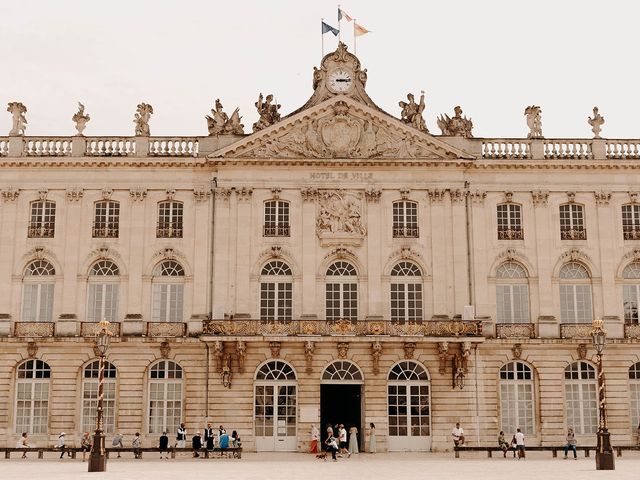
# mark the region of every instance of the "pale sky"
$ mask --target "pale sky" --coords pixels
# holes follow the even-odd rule
[[[337,2],[322,0],[241,0],[229,1],[97,0],[3,1],[0,7],[0,136],[9,133],[11,120],[4,106],[10,101],[22,101],[27,107],[28,135],[71,135],[75,132],[71,118],[81,100],[91,118],[84,135],[134,135],[133,115],[138,102],[152,103],[155,112],[150,122],[152,135],[207,135],[205,116],[219,97],[229,115],[239,105],[246,133],[257,118],[254,105],[259,92],[275,94],[283,116],[301,106],[312,94],[312,70],[321,60],[320,18],[337,27]],[[367,93],[381,108],[399,117],[398,102],[409,92],[427,94],[426,124],[432,133],[440,134],[435,118],[442,112],[451,115],[456,104],[473,120],[475,137],[526,137],[525,106],[541,105],[543,132],[546,138],[592,138],[586,119],[597,104],[606,120],[601,136],[611,138],[640,138],[640,96],[638,92],[639,5],[636,1],[518,0],[392,1],[342,0],[342,8],[372,33],[358,38],[357,54],[368,73]],[[353,52],[353,24],[342,22],[343,39]],[[336,48],[337,38],[325,33],[325,53]]]

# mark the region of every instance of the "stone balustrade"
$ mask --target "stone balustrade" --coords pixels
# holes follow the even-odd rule
[[[149,156],[190,156],[197,157],[198,153],[198,139],[194,137],[185,138],[173,137],[168,137],[164,138],[155,137],[149,140]]]
[[[593,328],[591,323],[585,323],[583,324],[560,324],[560,330],[561,338],[566,339],[591,339],[591,332]]]
[[[23,144],[23,152],[25,156],[49,156],[53,157],[62,156],[70,156],[72,153],[72,139],[68,137],[25,137]]]
[[[606,158],[611,159],[640,159],[640,140],[606,140]]]
[[[526,159],[531,158],[531,140],[513,139],[482,139],[482,158],[489,159]]]
[[[593,150],[591,141],[579,140],[555,139],[551,140],[544,140],[544,159],[590,159],[594,158]]]
[[[135,155],[136,149],[135,137],[86,137],[85,142],[86,147],[84,154],[87,156],[124,156]]]

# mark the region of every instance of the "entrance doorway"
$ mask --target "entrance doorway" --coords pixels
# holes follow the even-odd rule
[[[321,437],[323,443],[326,438],[326,427],[329,423],[333,428],[337,424],[344,424],[347,431],[354,425],[358,430],[358,446],[361,452],[364,445],[364,434],[363,430],[364,416],[364,389],[362,373],[355,363],[344,360],[339,360],[327,366],[321,377],[320,405]],[[334,436],[339,436],[334,430]]]

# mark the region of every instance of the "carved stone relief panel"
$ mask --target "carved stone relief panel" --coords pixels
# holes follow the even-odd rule
[[[316,232],[319,238],[331,244],[333,240],[343,244],[360,244],[367,232],[363,218],[363,194],[338,190],[320,190],[318,197],[319,198],[316,221]]]

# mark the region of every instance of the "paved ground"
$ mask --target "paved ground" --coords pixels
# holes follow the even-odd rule
[[[161,460],[147,453],[142,460],[124,459],[109,459],[107,473],[87,473],[87,464],[79,460],[48,458],[42,460],[13,458],[9,460],[0,459],[0,479],[94,479],[109,479],[164,480],[210,478],[229,480],[239,479],[244,480],[297,480],[301,479],[326,480],[328,476],[345,480],[465,479],[512,480],[545,480],[549,479],[592,480],[596,479],[635,480],[640,479],[640,454],[624,452],[624,457],[616,459],[616,471],[596,471],[594,458],[579,457],[578,461],[551,458],[551,452],[531,452],[526,460],[496,458],[488,459],[485,454],[463,454],[464,458],[454,459],[452,454],[362,454],[340,459],[336,462],[316,460],[313,456],[301,454],[244,454],[242,459],[194,459],[183,457],[172,460]]]

